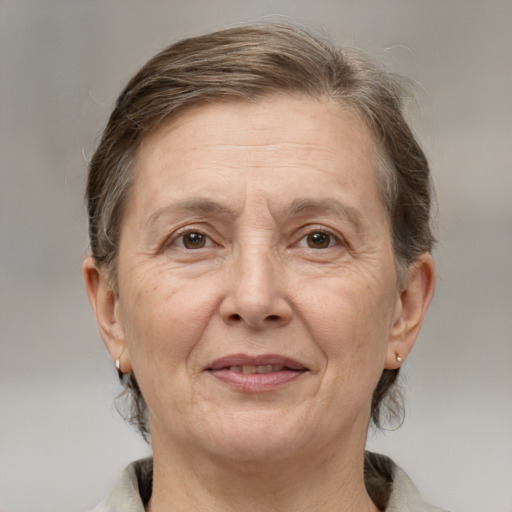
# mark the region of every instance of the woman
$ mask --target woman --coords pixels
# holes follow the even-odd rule
[[[104,341],[121,378],[135,399],[133,419],[152,444],[154,458],[129,465],[118,485],[96,511],[374,511],[437,510],[423,502],[406,475],[387,458],[364,452],[369,420],[380,426],[382,400],[389,396],[401,366],[412,348],[434,290],[434,266],[431,251],[429,168],[425,158],[401,114],[399,82],[355,51],[337,49],[304,31],[285,25],[245,26],[179,42],[150,60],[121,93],[90,166],[87,192],[92,256],[83,263],[86,288]]]

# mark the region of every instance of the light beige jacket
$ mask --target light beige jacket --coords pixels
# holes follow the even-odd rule
[[[124,471],[119,481],[106,498],[90,512],[144,512],[144,505],[141,496],[140,485],[149,489],[151,485],[151,473],[152,459],[143,459],[129,465]],[[393,481],[391,494],[385,512],[447,512],[442,509],[432,506],[425,502],[405,472],[393,463]]]

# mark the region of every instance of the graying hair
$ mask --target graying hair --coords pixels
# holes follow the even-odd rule
[[[184,40],[170,46],[148,61],[130,81],[118,98],[99,145],[90,163],[86,195],[89,218],[89,232],[92,256],[111,281],[113,288],[117,287],[116,267],[123,216],[133,179],[135,157],[142,140],[164,122],[175,118],[185,110],[212,102],[231,101],[260,101],[266,97],[281,94],[300,95],[315,99],[329,99],[355,112],[370,129],[376,145],[377,178],[383,201],[389,214],[391,232],[399,282],[403,279],[409,266],[422,254],[431,252],[434,241],[430,225],[431,191],[429,166],[425,156],[402,114],[402,100],[405,94],[403,81],[358,50],[337,47],[325,38],[288,24],[272,23],[243,26]],[[399,370],[384,370],[373,397],[371,418],[378,427],[381,423],[381,405],[386,396],[391,406],[390,411],[400,411],[399,403],[389,395]],[[126,380],[127,389],[133,397],[133,422],[148,435],[145,403],[132,373]]]

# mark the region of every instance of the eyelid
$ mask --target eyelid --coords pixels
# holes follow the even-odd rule
[[[331,229],[321,225],[314,225],[301,229],[300,236],[297,240],[293,245],[297,246],[308,236],[313,233],[324,233],[328,235],[334,239],[336,243],[332,246],[326,248],[331,248],[339,245],[343,246],[347,246],[347,242],[343,236],[337,232]],[[316,251],[322,249],[315,249]]]
[[[162,248],[165,249],[173,246],[183,250],[189,251],[200,250],[198,249],[188,249],[185,247],[176,243],[183,236],[190,233],[197,233],[206,237],[208,241],[206,246],[201,248],[202,249],[222,246],[217,241],[216,243],[217,236],[211,233],[211,230],[204,227],[197,227],[188,225],[178,229],[166,238],[162,244]],[[324,233],[333,238],[336,243],[326,248],[331,248],[337,246],[346,246],[348,245],[344,237],[338,232],[323,225],[311,225],[301,228],[299,231],[292,246],[297,246],[309,235],[313,233]]]
[[[185,226],[174,231],[170,236],[166,238],[163,245],[163,249],[165,249],[173,246],[186,251],[195,251],[212,247],[219,247],[219,243],[215,242],[214,238],[211,233],[207,232],[210,231],[203,227]],[[191,233],[196,233],[200,234],[205,237],[208,241],[206,246],[201,248],[195,249],[188,249],[182,245],[178,245],[176,242],[184,236]]]

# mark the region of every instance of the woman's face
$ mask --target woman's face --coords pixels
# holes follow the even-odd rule
[[[191,110],[145,139],[136,159],[134,186],[129,196],[121,236],[118,271],[118,293],[114,298],[112,339],[106,343],[116,358],[120,353],[124,372],[133,368],[149,410],[153,443],[235,458],[280,457],[290,453],[315,454],[332,448],[334,442],[364,443],[372,395],[384,367],[395,368],[396,341],[402,306],[397,283],[388,218],[377,187],[373,139],[357,116],[333,104],[300,97],[278,97],[254,103],[220,103]]]

